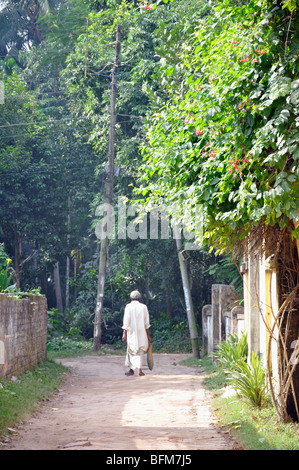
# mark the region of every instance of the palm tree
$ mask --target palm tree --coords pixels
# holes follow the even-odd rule
[[[32,45],[39,44],[42,39],[42,34],[38,26],[37,21],[41,16],[45,15],[59,3],[62,3],[57,0],[4,0],[0,5],[0,55],[3,60],[6,56],[17,58],[18,51],[29,49]]]

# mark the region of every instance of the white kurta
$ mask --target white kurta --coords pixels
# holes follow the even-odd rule
[[[149,319],[149,313],[146,305],[138,301],[134,300],[125,307],[123,322],[123,327],[121,327],[127,331],[127,350],[126,365],[133,369],[142,367],[142,356],[148,349],[148,339],[146,331],[150,326]]]

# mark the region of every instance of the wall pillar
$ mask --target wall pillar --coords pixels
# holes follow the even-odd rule
[[[225,312],[224,313],[225,331],[225,341],[227,341],[229,336],[229,335],[233,334],[231,332],[231,312],[230,310]]]
[[[207,355],[211,354],[213,349],[213,339],[212,310],[212,305],[208,304],[210,305],[205,305],[202,310],[202,352],[204,356]]]
[[[221,341],[225,340],[225,312],[232,309],[232,306],[235,299],[235,290],[234,286],[230,285],[218,284],[214,284],[212,287],[212,305],[213,327],[213,351],[216,347]]]
[[[248,356],[249,362],[253,351],[260,355],[260,325],[259,294],[259,259],[253,254],[249,254],[246,265],[247,269],[243,276],[244,286],[244,329],[247,334],[248,346]]]
[[[231,311],[231,334],[233,335],[237,335],[240,339],[239,332],[242,332],[242,327],[244,330],[244,307],[242,306],[235,306]],[[243,320],[243,325],[239,322]]]

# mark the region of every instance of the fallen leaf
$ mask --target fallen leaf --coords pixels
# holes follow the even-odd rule
[[[7,428],[7,430],[11,433],[17,433],[17,431],[15,429],[11,428]]]
[[[64,445],[63,448],[79,447],[79,446],[81,447],[90,446],[92,445],[90,441],[82,441],[84,442],[80,441],[82,442],[75,442]]]

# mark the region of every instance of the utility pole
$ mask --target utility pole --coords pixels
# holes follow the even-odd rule
[[[108,152],[108,175],[105,187],[106,220],[106,224],[102,224],[102,230],[100,252],[97,293],[94,323],[94,350],[97,351],[101,348],[101,329],[102,313],[104,298],[104,293],[106,273],[108,258],[108,243],[109,221],[111,221],[111,215],[110,210],[112,206],[113,192],[114,169],[115,149],[115,135],[116,113],[117,72],[119,63],[121,30],[120,25],[118,25],[116,34],[115,55],[114,63],[112,71],[111,92],[110,119],[109,145]]]
[[[193,357],[200,358],[199,343],[195,317],[191,295],[187,266],[187,262],[183,257],[183,248],[181,236],[181,231],[174,222],[173,228],[179,260],[182,281],[188,321],[192,350]]]

